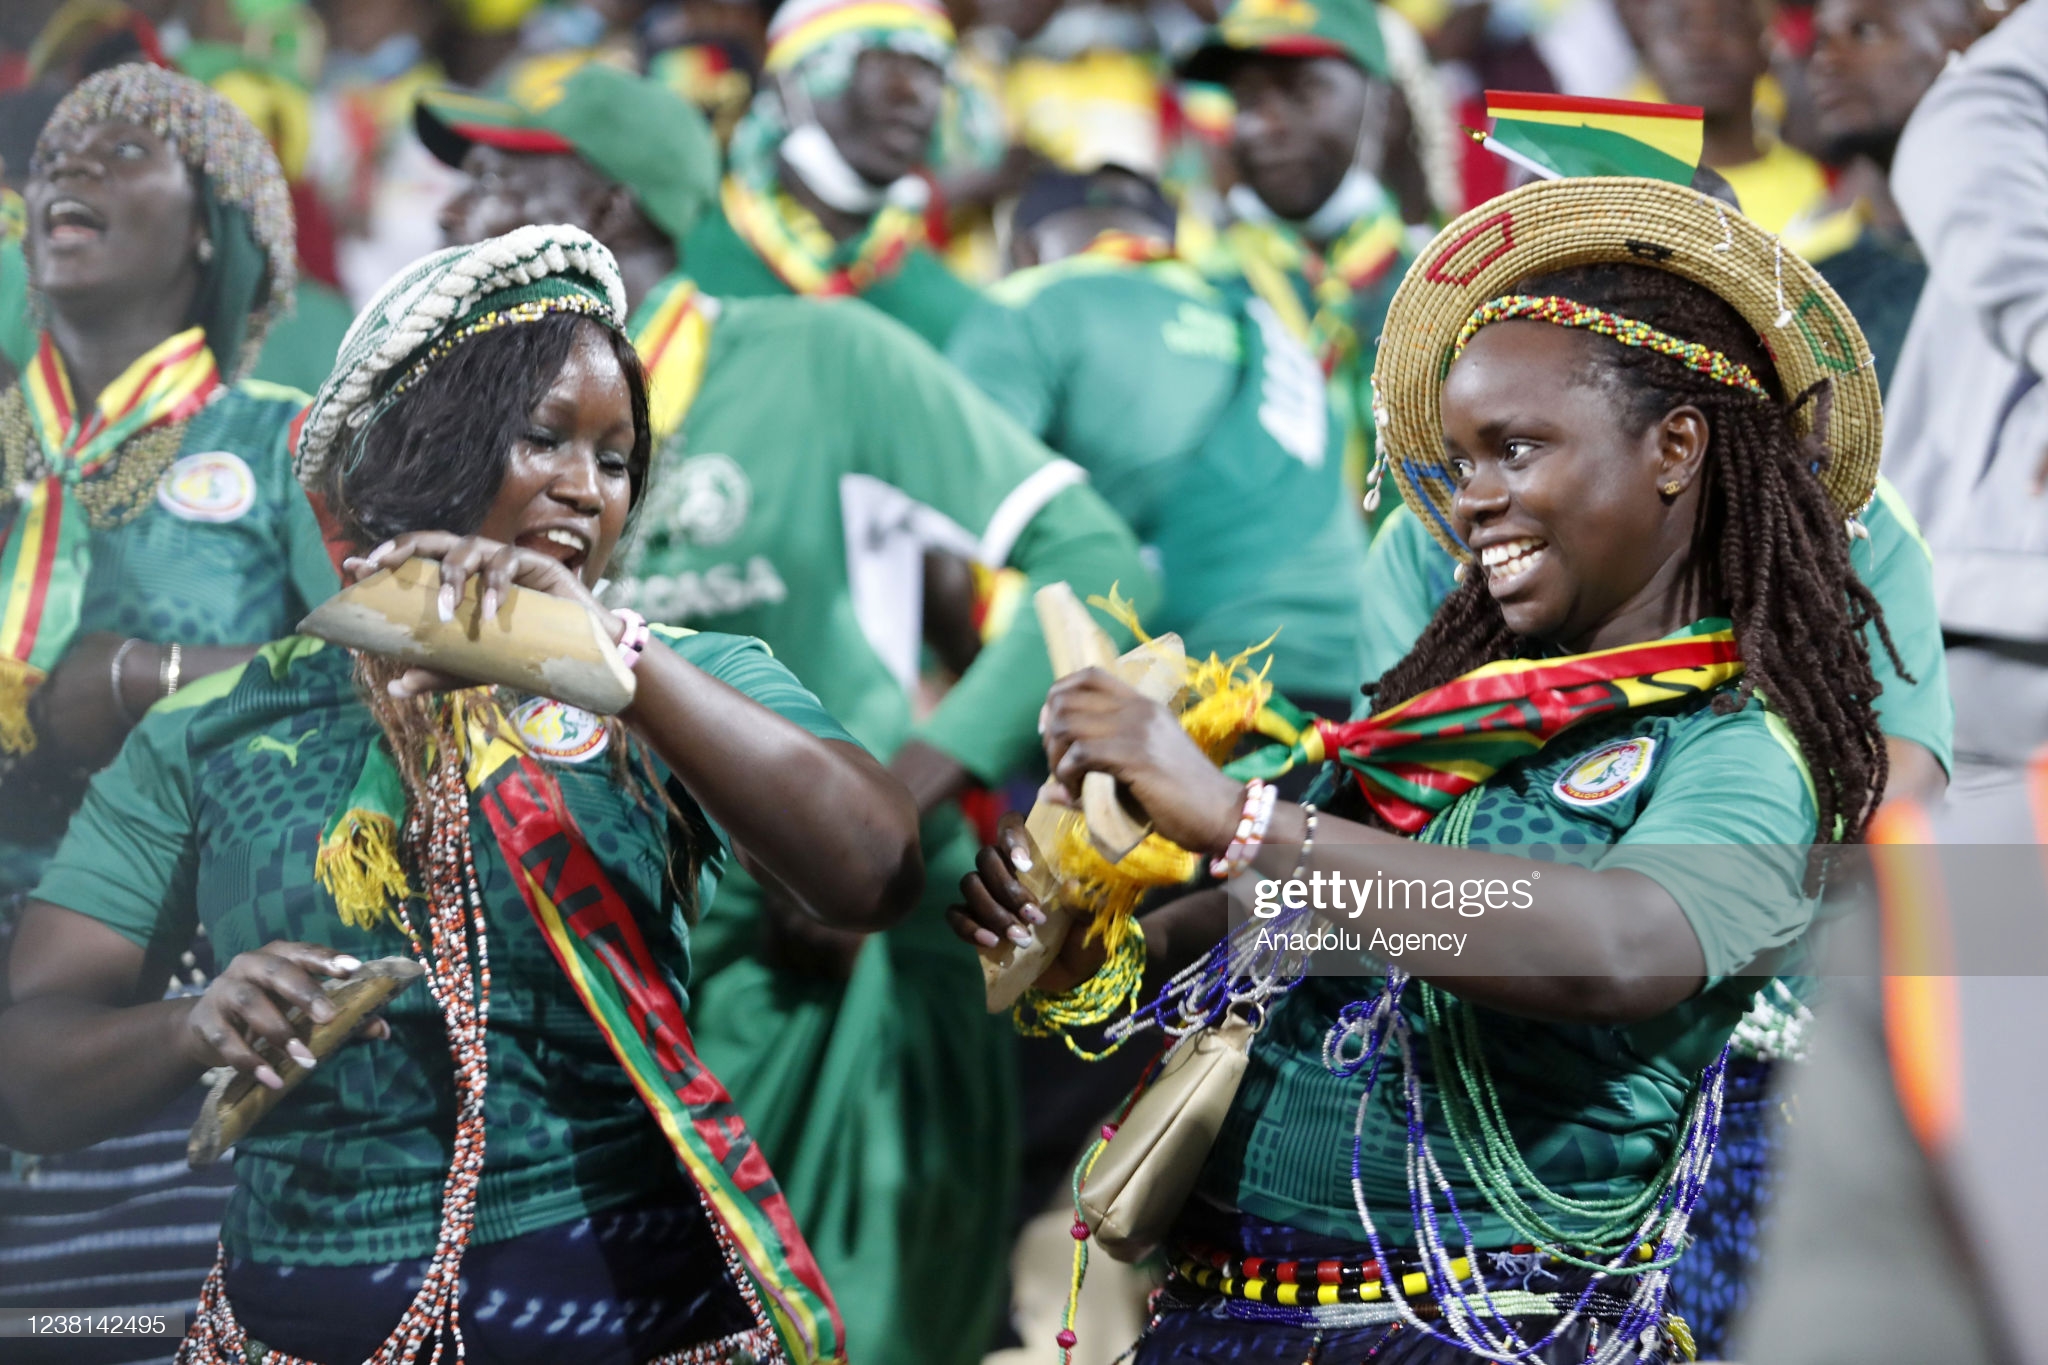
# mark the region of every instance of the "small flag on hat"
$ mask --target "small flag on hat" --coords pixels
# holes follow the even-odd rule
[[[1690,186],[1699,163],[1703,140],[1703,111],[1698,107],[1543,94],[1486,91],[1486,109],[1493,124],[1492,135],[1472,134],[1485,148],[1545,179],[1590,176],[1637,176]]]

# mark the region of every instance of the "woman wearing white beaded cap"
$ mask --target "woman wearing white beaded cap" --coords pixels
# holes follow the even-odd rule
[[[916,901],[922,875],[910,798],[755,640],[651,629],[631,613],[605,613],[590,595],[644,488],[650,444],[644,375],[621,326],[623,295],[610,253],[574,228],[529,228],[422,260],[366,308],[306,423],[299,473],[358,552],[344,567],[356,579],[415,559],[438,560],[444,618],[471,588],[485,630],[513,587],[571,600],[600,615],[637,672],[634,701],[613,719],[293,637],[154,713],[104,776],[26,916],[0,1041],[50,1036],[54,1017],[78,1020],[54,1047],[4,1047],[0,1110],[18,1116],[7,1140],[45,1149],[89,1140],[134,1093],[169,1090],[222,1063],[272,1086],[308,1072],[238,1147],[236,1194],[183,1361],[242,1361],[260,1341],[272,1362],[401,1365],[453,1343],[469,1358],[616,1362],[839,1358],[838,1314],[773,1177],[719,1084],[696,1059],[685,1022],[689,924],[733,855],[829,925],[880,930]],[[360,1040],[315,1061],[304,1036],[327,1008],[319,985],[391,954],[419,960],[429,988],[400,994]],[[199,918],[233,962],[197,1002],[121,1008],[127,976]]]

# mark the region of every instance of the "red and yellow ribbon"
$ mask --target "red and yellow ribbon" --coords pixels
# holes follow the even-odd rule
[[[655,442],[663,442],[680,429],[702,382],[712,323],[695,283],[679,278],[666,292],[655,295],[643,306],[642,315],[632,326],[632,339],[648,375],[650,424]]]
[[[81,482],[103,471],[126,441],[152,428],[190,418],[219,386],[219,374],[202,329],[194,327],[165,340],[131,364],[102,394],[89,412],[80,412],[60,356],[46,333],[20,380],[45,474],[24,489],[9,490],[18,500],[0,533],[0,701],[0,750],[19,754],[35,746],[26,717],[27,699],[61,657],[75,635],[91,556],[87,514],[72,490]]]

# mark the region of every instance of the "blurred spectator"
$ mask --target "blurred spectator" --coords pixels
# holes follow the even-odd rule
[[[1320,7],[1263,0],[1237,0],[1181,68],[1186,77],[1227,83],[1236,107],[1231,150],[1240,181],[1226,199],[1235,221],[1225,232],[1224,251],[1211,267],[1233,292],[1252,295],[1316,357],[1326,374],[1346,435],[1342,467],[1352,488],[1362,485],[1371,442],[1371,374],[1385,312],[1408,262],[1403,218],[1377,176],[1392,89],[1377,7],[1366,0],[1331,0]]]
[[[2008,823],[2025,755],[2048,741],[2048,473],[2048,342],[2048,4],[2025,4],[1933,84],[1899,140],[1891,185],[1893,197],[1927,260],[1930,277],[1899,360],[1888,405],[1885,468],[1919,518],[1935,556],[1937,598],[1956,705],[1956,762],[1948,812],[1965,842],[2031,837]]]
[[[355,304],[369,298],[398,270],[442,245],[434,214],[459,185],[459,177],[430,156],[411,132],[412,111],[420,92],[443,83],[441,67],[429,56],[428,41],[439,18],[431,0],[316,0],[315,8],[328,27],[329,48],[313,111],[313,134],[307,172],[337,224],[337,270],[344,294]]]
[[[1905,122],[1953,53],[1966,49],[1981,33],[1973,0],[1820,0],[1814,11],[1814,46],[1809,72],[1817,133],[1823,141],[1825,158],[1841,172],[1834,199],[1841,207],[1795,243],[1851,307],[1872,346],[1880,385],[1888,387],[1928,271],[1886,182]]]
[[[1770,232],[1784,233],[1803,217],[1824,212],[1828,185],[1820,165],[1761,126],[1757,114],[1758,85],[1769,69],[1770,0],[1627,0],[1632,7],[1631,30],[1637,35],[1655,93],[1640,90],[1639,95],[1703,108],[1705,140],[1701,162],[1720,172],[1735,190],[1747,215]]]
[[[977,294],[947,269],[924,245],[930,184],[918,173],[928,165],[955,48],[952,24],[935,0],[878,0],[850,7],[833,0],[790,0],[771,22],[763,86],[734,133],[720,207],[694,229],[684,250],[692,275],[709,294],[738,297],[790,294],[862,297],[940,347]]]

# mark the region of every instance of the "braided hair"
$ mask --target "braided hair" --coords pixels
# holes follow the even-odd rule
[[[1718,713],[1738,712],[1760,690],[1790,729],[1814,779],[1820,842],[1857,842],[1882,795],[1888,772],[1885,744],[1872,705],[1879,691],[1864,631],[1871,624],[1902,677],[1908,678],[1876,600],[1851,567],[1842,514],[1814,476],[1830,456],[1822,439],[1832,396],[1826,382],[1788,401],[1774,365],[1754,330],[1728,302],[1677,275],[1643,265],[1619,263],[1577,267],[1524,280],[1510,292],[1561,297],[1642,321],[1668,334],[1705,344],[1748,366],[1773,396],[1768,401],[1713,380],[1664,355],[1588,334],[1590,381],[1611,393],[1619,418],[1639,432],[1679,406],[1694,406],[1707,417],[1710,439],[1684,592],[1699,606],[1729,615],[1745,672],[1738,686],[1712,702]],[[1379,712],[1492,661],[1522,657],[1531,643],[1511,633],[1480,572],[1466,573],[1408,654],[1367,690]],[[1801,437],[1792,419],[1809,400],[1816,405],[1815,437]]]

